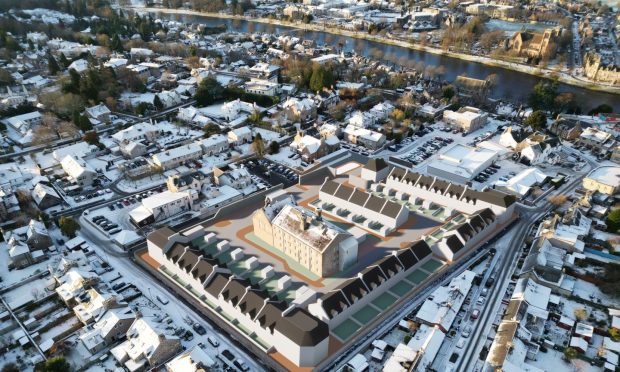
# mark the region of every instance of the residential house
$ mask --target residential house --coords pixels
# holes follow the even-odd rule
[[[61,161],[61,165],[63,169],[71,181],[77,185],[87,187],[93,185],[95,181],[98,177],[98,173],[88,165],[85,161],[80,158],[77,158],[71,155],[66,155]]]
[[[167,187],[170,192],[178,192],[185,191],[190,189],[200,193],[203,185],[208,182],[206,177],[201,171],[197,171],[181,175],[172,175],[167,178]]]
[[[579,144],[595,151],[601,154],[606,154],[612,152],[614,148],[616,143],[615,139],[612,134],[599,129],[593,127],[589,127],[584,130],[579,137],[578,142]]]
[[[228,143],[234,146],[238,146],[244,144],[252,142],[252,134],[250,128],[246,127],[239,127],[241,128],[236,128],[228,132]]]
[[[167,170],[175,168],[187,161],[200,159],[203,155],[201,146],[197,143],[189,143],[181,146],[163,151],[153,155],[152,158],[154,164],[164,170]]]
[[[216,155],[221,153],[229,149],[229,144],[227,136],[220,134],[215,134],[207,138],[199,140],[198,142],[202,148],[205,155],[210,156]]]
[[[228,166],[224,166],[220,167],[213,167],[213,175],[216,185],[220,186],[227,185],[237,190],[241,190],[245,189],[253,184],[252,178],[250,172],[245,168],[232,168]]]
[[[344,138],[349,142],[353,144],[365,147],[370,150],[374,151],[380,149],[384,145],[386,141],[386,137],[381,133],[370,130],[352,125],[348,125],[344,130]]]
[[[93,354],[97,353],[105,348],[126,337],[127,332],[136,319],[136,315],[130,307],[121,307],[109,309],[91,325],[86,328],[86,332],[79,336],[80,340],[86,349]]]
[[[287,116],[291,120],[298,120],[305,121],[316,118],[317,112],[317,108],[316,104],[312,99],[308,98],[299,99],[294,97],[290,97],[282,104],[283,110]]]
[[[183,212],[188,212],[192,210],[194,203],[198,200],[199,194],[194,189],[189,189],[185,191],[177,192],[166,191],[147,197],[142,200],[141,205],[129,212],[130,221],[137,226],[144,226],[150,223],[163,220],[177,215]]]
[[[99,105],[93,106],[85,109],[86,113],[90,119],[92,124],[105,123],[110,123],[110,116],[111,112],[105,104],[101,103]]]
[[[44,210],[57,205],[61,203],[62,199],[54,189],[50,186],[46,184],[42,183],[37,183],[34,188],[31,194],[33,200],[37,206],[40,210]]]
[[[163,328],[162,324],[155,322],[148,318],[137,318],[127,332],[127,340],[115,347],[111,349],[110,354],[129,371],[135,371],[144,370],[156,367],[165,362],[178,353],[182,348],[180,339],[171,332]]]
[[[290,146],[293,150],[299,154],[304,161],[310,163],[317,159],[322,157],[334,151],[338,150],[339,144],[339,140],[336,136],[332,135],[325,138],[318,138],[308,135],[303,135],[302,132],[298,132]]]

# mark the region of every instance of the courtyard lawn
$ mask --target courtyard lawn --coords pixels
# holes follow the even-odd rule
[[[389,291],[401,297],[407,294],[413,287],[405,282],[401,281],[390,288]]]
[[[396,297],[392,296],[392,295],[386,292],[379,296],[374,300],[372,302],[374,305],[383,310],[387,309],[390,306],[396,301]]]
[[[358,330],[361,326],[351,319],[347,319],[331,331],[340,339],[340,340],[344,342]]]
[[[376,317],[379,313],[379,311],[375,309],[371,306],[365,306],[352,316],[361,324],[366,324]]]
[[[422,271],[418,270],[416,270],[406,277],[411,282],[417,285],[424,281],[428,276],[427,274]]]
[[[431,259],[422,265],[422,269],[426,270],[427,272],[432,273],[436,271],[438,269],[444,265],[440,262],[436,260],[432,259]]]

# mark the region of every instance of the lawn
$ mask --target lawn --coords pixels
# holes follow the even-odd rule
[[[406,283],[402,281],[398,283],[391,287],[389,291],[401,297],[407,294],[413,287]]]
[[[411,282],[417,285],[424,281],[428,276],[427,274],[419,270],[416,270],[406,277]]]
[[[361,326],[352,320],[348,318],[335,328],[334,327],[333,332],[341,341],[345,341],[357,331]]]
[[[358,322],[362,324],[366,324],[369,322],[379,314],[379,311],[370,306],[366,306],[353,315],[353,316]]]
[[[372,301],[373,304],[379,308],[383,310],[387,309],[390,306],[396,301],[396,298],[390,294],[386,292],[377,297],[376,299]]]
[[[431,259],[422,265],[422,269],[426,270],[427,272],[432,273],[434,272],[442,266],[444,265],[440,262],[436,260],[432,259]]]

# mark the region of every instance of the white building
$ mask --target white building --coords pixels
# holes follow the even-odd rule
[[[340,218],[344,218],[370,231],[386,236],[397,229],[407,221],[409,217],[409,211],[406,206],[373,195],[367,192],[327,179],[326,179],[322,185],[319,192],[319,198],[323,202],[323,206],[334,205],[332,212],[324,208],[325,212],[336,214]]]
[[[428,164],[427,169],[427,174],[444,179],[451,182],[466,183],[470,181],[475,177],[483,170],[490,166],[499,156],[497,152],[482,148],[475,148],[460,144],[455,144],[445,152],[439,155],[436,160]]]
[[[165,170],[174,168],[186,161],[199,159],[203,155],[201,146],[197,143],[192,143],[184,145],[175,148],[163,151],[152,156],[153,163]]]
[[[239,127],[241,128],[236,128],[228,132],[228,142],[232,145],[237,146],[243,144],[248,143],[252,141],[252,135],[251,130],[247,127]]]
[[[97,172],[93,169],[85,162],[81,158],[77,158],[71,155],[66,155],[61,161],[61,165],[63,169],[68,176],[70,180],[80,186],[91,186],[98,176]]]
[[[152,124],[146,122],[142,122],[129,127],[119,131],[112,135],[112,137],[117,143],[121,143],[123,141],[140,141],[146,139],[150,140],[155,137],[156,137],[158,130],[156,126]]]
[[[133,372],[155,367],[164,362],[181,350],[181,343],[179,338],[170,331],[163,329],[162,325],[146,318],[138,318],[132,325],[127,333],[127,340],[109,351],[115,359],[125,367],[128,371]]]
[[[356,111],[351,116],[348,121],[350,126],[353,126],[359,128],[368,128],[376,124],[377,117],[370,112]]]
[[[188,191],[176,192],[165,191],[161,193],[150,196],[142,200],[142,205],[136,208],[129,213],[130,218],[133,223],[139,226],[143,226],[154,221],[160,221],[174,216],[183,212],[191,211],[195,201],[198,199],[198,194],[195,190],[189,189]]]
[[[200,372],[208,370],[215,366],[216,362],[199,346],[195,346],[190,350],[183,353],[166,363],[165,367],[168,372]]]
[[[4,120],[5,124],[11,127],[18,132],[22,134],[26,134],[29,130],[34,129],[33,127],[41,124],[42,120],[42,115],[37,111],[19,115],[8,118]]]
[[[344,131],[344,138],[350,143],[358,145],[363,146],[371,150],[376,150],[380,148],[385,144],[386,138],[383,134],[367,129],[359,127],[352,125],[348,125]]]
[[[591,171],[583,180],[583,187],[588,190],[597,191],[604,194],[612,195],[620,191],[620,166],[601,166]]]
[[[467,106],[461,108],[457,111],[445,110],[443,116],[443,121],[447,124],[457,128],[466,133],[469,133],[486,125],[488,117],[487,113],[477,108]]]
[[[470,215],[488,208],[493,212],[499,222],[503,223],[511,217],[513,213],[516,199],[514,195],[507,194],[493,189],[478,191],[461,184],[447,182],[436,178],[409,171],[395,166],[387,178],[384,193],[389,194],[394,193],[396,197],[414,204],[421,202],[424,208],[428,208],[433,204],[441,206],[444,210],[444,215],[451,215],[456,211]]]
[[[229,148],[228,137],[222,134],[215,134],[207,138],[199,140],[197,143],[201,146],[204,154],[208,156],[216,155],[221,153],[225,151]]]
[[[262,95],[273,96],[278,95],[278,90],[279,84],[271,81],[260,79],[256,79],[254,78],[244,84],[244,90],[249,93]]]

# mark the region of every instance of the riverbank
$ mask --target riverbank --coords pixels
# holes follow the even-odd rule
[[[365,32],[359,32],[340,29],[313,24],[296,23],[266,18],[255,18],[247,16],[195,11],[186,9],[177,9],[146,7],[129,7],[136,11],[153,12],[197,16],[253,22],[316,32],[321,32],[358,39],[362,39],[370,41],[448,57],[518,72],[548,79],[556,79],[560,82],[586,89],[615,94],[620,94],[620,87],[598,84],[588,80],[582,80],[566,73],[494,59],[482,56],[476,56],[458,52],[446,51],[439,48],[431,47],[369,34]]]

